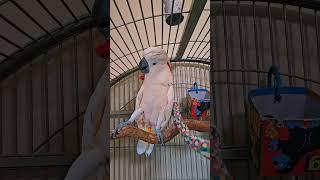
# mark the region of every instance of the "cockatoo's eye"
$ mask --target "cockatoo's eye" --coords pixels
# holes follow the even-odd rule
[[[156,65],[158,63],[153,63],[151,64]]]

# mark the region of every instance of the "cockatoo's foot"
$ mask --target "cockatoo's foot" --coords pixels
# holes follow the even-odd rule
[[[157,128],[155,128],[155,132],[157,136],[158,140],[162,146],[163,144],[164,146],[163,140],[163,136],[161,130]]]
[[[114,132],[113,133],[113,138],[115,138],[115,136],[118,132],[119,133],[120,130],[125,126],[131,123],[128,121],[122,121],[124,122],[120,122],[116,127]]]

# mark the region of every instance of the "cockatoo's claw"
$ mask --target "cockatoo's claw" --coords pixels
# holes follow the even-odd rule
[[[111,139],[115,139],[116,137],[116,136],[115,132],[112,132],[111,137]]]
[[[163,136],[161,130],[156,128],[155,130],[158,140],[162,146],[164,145],[163,140]]]
[[[117,125],[113,134],[115,137],[115,134],[119,133],[119,131],[126,125],[130,123],[128,121],[124,121],[122,122],[121,122]]]

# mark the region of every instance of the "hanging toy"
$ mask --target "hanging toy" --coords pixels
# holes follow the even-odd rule
[[[206,140],[200,137],[194,136],[190,131],[186,124],[183,122],[182,117],[180,113],[178,104],[175,101],[174,105],[174,109],[173,120],[176,126],[177,127],[187,143],[191,148],[199,153],[204,157],[208,159],[210,159],[210,141],[208,140]]]
[[[195,81],[194,86],[192,89],[188,89],[188,93],[191,98],[191,117],[195,118],[200,117],[206,117],[210,114],[207,112],[211,112],[209,111],[210,105],[210,96],[208,90],[204,88],[199,89],[198,86],[197,81],[196,83]]]
[[[183,1],[181,0],[165,0],[164,3],[164,9],[166,16],[165,14],[166,23],[171,26],[175,26],[180,24],[184,19],[183,12],[182,14],[183,5]]]
[[[210,141],[194,135],[194,134],[190,132],[189,128],[187,126],[184,122],[179,110],[179,106],[175,101],[173,109],[173,121],[189,147],[197,152],[202,156],[208,159],[212,162],[213,162],[213,166],[211,166],[212,174],[221,175],[228,175],[228,172],[224,164],[222,157],[220,146],[219,134],[215,130],[214,138]]]

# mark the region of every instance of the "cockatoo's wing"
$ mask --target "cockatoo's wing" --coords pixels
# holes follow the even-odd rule
[[[65,180],[83,180],[88,177],[95,174],[99,168],[104,168],[105,166],[100,162],[105,160],[106,158],[106,154],[104,149],[103,149],[96,148],[89,151],[82,153],[81,154],[76,160],[70,168],[65,178]]]
[[[103,118],[102,118],[104,111],[107,99],[106,98],[107,86],[108,88],[107,82],[108,82],[106,78],[107,76],[107,71],[105,71],[102,76],[101,76],[95,89],[89,100],[84,117],[83,131],[82,142],[82,151],[86,151],[87,149],[91,149],[96,147],[97,145],[93,139],[101,139],[102,142],[101,146],[105,146],[104,141],[108,138],[104,135],[98,137],[96,136],[99,130],[106,130],[106,127],[101,126]]]
[[[106,70],[101,77],[89,101],[84,118],[83,132],[82,145],[82,151],[79,157],[74,161],[67,174],[64,180],[82,180],[92,175],[97,175],[101,178],[103,178],[103,174],[102,169],[105,168],[106,160],[108,156],[105,149],[107,147],[106,128],[106,120],[108,113],[108,108],[106,105],[106,97],[107,87]]]
[[[137,153],[140,155],[144,153],[145,152],[148,145],[146,142],[139,140],[138,139],[137,148]],[[144,123],[143,124],[144,118],[144,117],[142,114],[137,121],[136,120],[138,128],[145,130],[146,129]]]
[[[143,83],[140,88],[137,95],[135,103],[135,109],[141,108],[140,107],[141,102],[143,95],[144,87],[144,83]]]
[[[148,143],[141,140],[138,140],[137,147],[137,154],[140,155],[144,153],[145,153],[146,150],[148,146]]]
[[[144,83],[143,83],[139,90],[139,91],[136,98],[135,109],[139,109],[141,106],[140,107],[141,103],[141,102],[143,95],[144,87]],[[148,145],[146,142],[139,140],[137,146],[137,153],[140,155],[144,153],[145,152]],[[145,130],[145,127],[143,122],[144,118],[142,114],[137,121],[138,128]]]
[[[173,105],[174,101],[174,89],[172,84],[169,88],[167,96],[167,104],[165,108],[164,109],[164,113],[165,119],[162,123],[161,121],[161,129],[163,129],[168,123],[170,119],[172,112]]]

